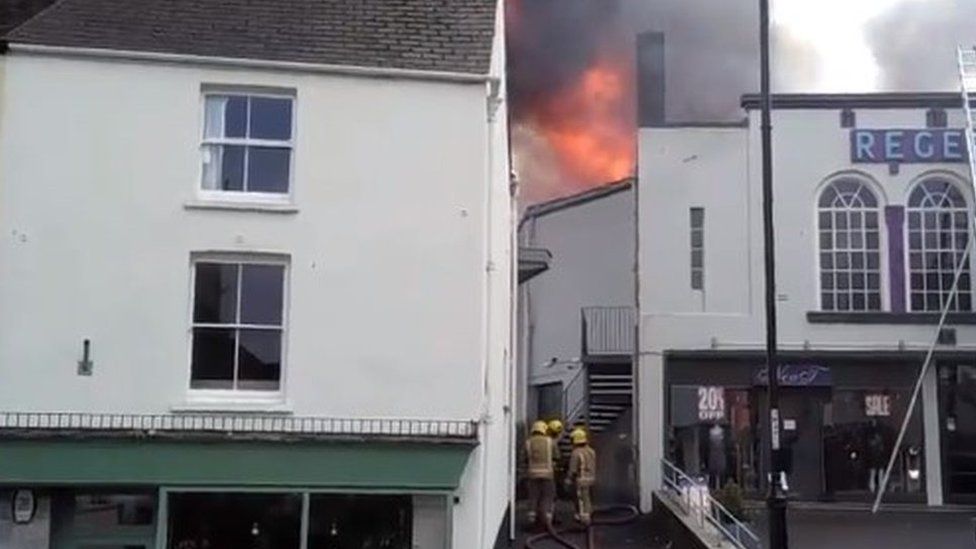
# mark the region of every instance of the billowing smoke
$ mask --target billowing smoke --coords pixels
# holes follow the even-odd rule
[[[972,46],[976,43],[976,0],[926,0],[915,2],[905,2],[875,19],[867,26],[867,37],[880,70],[879,88],[885,90],[956,91],[959,87],[955,53],[957,45]]]
[[[755,0],[509,0],[509,54],[515,164],[523,185],[523,197],[528,203],[566,194],[634,174],[636,146],[636,118],[635,59],[637,34],[648,30],[665,32],[666,68],[666,110],[669,121],[727,121],[742,117],[739,102],[740,94],[758,91],[758,13]],[[799,89],[815,78],[816,59],[809,46],[774,29],[776,87],[779,91]]]

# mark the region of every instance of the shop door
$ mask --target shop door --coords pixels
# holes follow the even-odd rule
[[[821,389],[797,389],[783,388],[781,399],[782,437],[784,466],[787,472],[791,497],[803,500],[811,500],[820,499],[822,492],[822,440],[823,406],[828,396],[828,391]]]

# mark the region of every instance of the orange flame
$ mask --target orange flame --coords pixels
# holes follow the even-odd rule
[[[562,90],[534,106],[530,124],[534,132],[543,138],[555,155],[566,186],[581,188],[618,180],[634,174],[636,149],[636,126],[634,100],[634,76],[625,60],[607,58],[599,61],[585,70],[573,85]]]

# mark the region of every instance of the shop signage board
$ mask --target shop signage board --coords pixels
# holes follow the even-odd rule
[[[964,163],[967,159],[964,131],[960,129],[854,129],[850,134],[851,162],[859,163]]]
[[[832,387],[832,376],[830,367],[813,364],[781,364],[779,368],[779,385],[786,387]],[[756,373],[754,379],[755,385],[768,385],[769,377],[768,368],[761,366]]]
[[[698,397],[698,417],[699,421],[721,421],[725,419],[725,407],[724,388],[712,386],[700,386],[697,391]]]

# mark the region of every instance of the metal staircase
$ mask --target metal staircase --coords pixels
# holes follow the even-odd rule
[[[567,434],[576,426],[586,427],[591,434],[598,434],[610,428],[633,404],[633,378],[631,364],[584,364],[570,382],[565,386],[563,397],[566,432],[559,442],[562,455],[567,456],[572,448]]]

